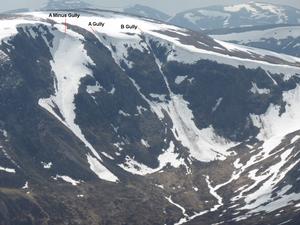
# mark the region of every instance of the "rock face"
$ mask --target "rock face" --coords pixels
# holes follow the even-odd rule
[[[299,219],[299,171],[300,77],[300,60],[271,52],[241,46],[215,40],[205,35],[150,20],[131,17],[117,13],[90,10],[77,12],[59,12],[63,14],[80,13],[80,17],[49,17],[49,11],[0,17],[0,38],[0,224],[169,224],[272,224],[276,215],[276,223],[296,224]],[[90,27],[88,22],[101,22],[106,25]]]
[[[226,28],[246,27],[253,26],[265,25],[280,24],[299,24],[300,13],[299,9],[294,8],[289,6],[284,6],[272,4],[264,3],[252,2],[247,3],[232,5],[222,6],[220,5],[194,9],[179,13],[169,20],[170,23],[197,31],[202,30],[208,30]]]

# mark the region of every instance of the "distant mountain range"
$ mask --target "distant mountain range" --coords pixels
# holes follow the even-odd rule
[[[153,19],[157,20],[166,21],[172,17],[170,16],[165,13],[147,6],[145,6],[137,4],[135,5],[124,9],[125,14],[126,13],[128,13],[136,15]]]
[[[202,30],[207,30],[224,28],[245,27],[273,24],[300,24],[300,10],[289,6],[281,6],[273,4],[259,3],[251,2],[246,4],[241,4],[226,6],[213,6],[202,8],[194,9],[176,14],[176,15],[169,20],[170,23],[197,31]]]
[[[79,0],[49,0],[47,4],[42,8],[43,10],[56,9],[75,9],[84,8],[93,7],[92,5],[86,2]]]
[[[139,5],[125,9],[124,11],[129,13],[154,19],[162,20],[171,24],[197,31],[204,32],[217,39],[247,46],[261,48],[291,55],[299,57],[300,55],[300,25],[300,10],[289,6],[283,6],[272,4],[250,2],[246,4],[240,4],[225,6],[213,6],[189,10],[184,12],[181,12],[172,17],[151,8]]]
[[[154,19],[158,19],[179,26],[197,31],[227,28],[246,27],[276,24],[300,24],[300,10],[289,6],[284,6],[266,3],[248,2],[250,3],[224,6],[219,5],[200,8],[193,9],[178,13],[172,17],[160,11],[149,7],[138,5],[124,9],[125,12]]]
[[[232,29],[227,29],[212,31],[209,32],[213,38],[233,43],[250,46],[251,47],[261,48],[270,50],[295,56],[300,58],[300,25],[273,25],[271,26],[257,26],[245,29],[246,28]]]
[[[125,13],[162,21],[178,26],[190,29],[196,31],[239,28],[279,24],[300,24],[300,9],[289,6],[278,5],[274,4],[253,2],[224,6],[218,5],[193,9],[178,13],[172,16],[151,7],[138,4],[118,10]],[[47,4],[41,8],[41,10],[58,9],[73,9],[94,8],[96,7],[84,1],[78,0],[49,0]],[[14,13],[22,11],[31,11],[28,9],[16,9],[18,10],[8,11]]]

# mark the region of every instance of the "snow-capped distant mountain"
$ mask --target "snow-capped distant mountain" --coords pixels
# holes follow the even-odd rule
[[[21,8],[19,9],[12,10],[6,11],[4,11],[3,14],[10,14],[15,13],[28,12],[32,11],[32,9],[26,8]]]
[[[124,12],[139,16],[145,17],[157,20],[164,21],[168,20],[170,17],[170,16],[160,11],[150,7],[142,5],[136,4],[136,5],[129,7],[125,8],[124,11]]]
[[[72,12],[59,12],[55,18],[49,11],[0,16],[0,224],[93,224],[129,224],[133,225],[174,224],[209,225],[213,224],[262,225],[282,223],[296,225],[300,218],[300,173],[299,169],[300,155],[300,59],[295,57],[229,43],[213,39],[203,34],[148,19],[98,10],[83,10]]]
[[[169,20],[169,22],[176,25],[194,30],[207,30],[224,28],[243,27],[264,25],[271,24],[300,24],[300,10],[289,6],[284,6],[266,3],[250,2],[248,3],[234,5],[222,6],[211,6],[202,8],[194,9],[179,13]]]
[[[258,48],[266,49],[277,52],[295,56],[300,58],[300,25],[291,26],[287,25],[281,25],[279,26],[259,27],[253,27],[250,29],[240,29],[232,30],[214,31],[218,34],[212,34],[215,32],[211,32],[213,37],[217,39],[239,44],[245,45]]]
[[[41,9],[44,10],[48,10],[53,9],[51,10],[69,9],[82,9],[86,8],[91,7],[91,4],[88,3],[84,1],[80,0],[49,0],[46,5]]]

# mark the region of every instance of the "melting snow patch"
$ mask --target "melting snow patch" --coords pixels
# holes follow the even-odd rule
[[[114,160],[114,158],[105,152],[102,152],[103,155],[108,158],[112,160]]]
[[[133,158],[126,156],[126,162],[122,164],[118,165],[121,167],[125,170],[131,173],[141,175],[145,175],[157,172],[164,168],[167,164],[171,164],[170,165],[175,168],[179,168],[182,165],[188,168],[186,164],[185,163],[183,158],[178,158],[179,156],[178,154],[174,152],[175,148],[174,144],[171,140],[169,148],[162,153],[158,158],[159,162],[159,167],[154,169],[147,166],[138,162]]]
[[[218,204],[217,204],[212,208],[210,210],[211,212],[215,211],[220,207],[223,205],[223,200],[221,196],[216,192],[217,188],[218,187],[212,187],[209,176],[206,176],[206,180],[209,190],[210,194],[216,198],[218,202]]]
[[[4,63],[8,61],[9,59],[8,55],[6,53],[1,50],[0,51],[0,63]]]
[[[119,115],[121,115],[125,117],[130,117],[131,115],[127,113],[122,110],[119,110],[118,114],[119,112]]]
[[[141,140],[142,145],[143,145],[147,148],[151,147],[150,146],[148,142],[146,140],[142,139]]]
[[[292,138],[290,143],[292,144],[296,142],[298,139],[299,141],[300,135],[296,135],[296,136]]]
[[[105,167],[95,158],[88,154],[87,157],[88,161],[90,165],[91,170],[94,171],[97,176],[101,179],[103,179],[112,182],[117,182],[118,180],[118,178]]]
[[[74,186],[76,186],[81,183],[81,181],[77,181],[68,176],[62,175],[64,176],[59,175],[55,175],[57,176],[53,178],[55,180],[60,179],[64,181],[73,185]]]
[[[171,118],[173,123],[173,127],[172,130],[175,136],[181,142],[183,146],[187,147],[190,151],[192,157],[197,160],[202,161],[210,161],[218,159],[225,159],[227,154],[231,154],[226,150],[236,145],[235,143],[232,143],[219,136],[214,133],[214,129],[210,127],[201,130],[195,125],[193,113],[188,106],[189,103],[184,100],[182,96],[174,95],[173,94],[171,103],[165,104],[161,104],[161,108],[166,110]]]
[[[258,169],[251,170],[248,173],[249,178],[255,182],[242,190],[232,201],[238,200],[244,196],[244,193],[249,193],[244,198],[246,204],[238,210],[250,210],[250,212],[243,217],[249,217],[253,213],[263,211],[270,212],[283,207],[289,204],[293,200],[300,200],[300,194],[293,193],[286,195],[287,191],[292,187],[289,185],[283,188],[278,192],[276,193],[277,199],[272,198],[276,185],[285,177],[288,172],[298,164],[300,160],[288,164],[293,154],[292,154],[294,149],[290,148],[281,152],[280,157],[280,161],[268,167],[264,173],[258,174]],[[242,169],[243,170],[269,157],[269,153],[276,145],[271,144],[269,149],[264,148],[260,153],[264,151],[263,157],[260,157],[257,161],[257,155],[252,157]]]
[[[175,80],[175,83],[178,85],[182,83],[188,76],[177,76]]]
[[[44,169],[51,169],[52,165],[53,165],[52,162],[47,163],[45,162],[41,162],[42,165]]]
[[[257,94],[261,95],[264,94],[270,94],[270,90],[268,89],[262,88],[264,89],[258,88],[256,83],[252,82],[252,88],[250,90],[253,94]]]
[[[216,103],[216,105],[212,108],[212,112],[215,112],[218,108],[220,105],[223,99],[224,98],[219,98]]]
[[[163,185],[155,184],[156,187],[160,187],[158,188],[164,189],[164,186]]]
[[[208,210],[202,211],[198,213],[193,214],[195,215],[190,216],[187,214],[185,208],[178,204],[174,202],[171,198],[171,196],[169,197],[165,197],[171,204],[177,207],[181,210],[184,217],[182,218],[176,223],[173,225],[180,225],[185,224],[185,223],[205,214],[208,213]]]
[[[235,5],[229,6],[225,6],[224,9],[225,11],[230,12],[238,12],[242,10],[243,9],[247,10],[249,12],[257,12],[257,9],[252,6],[249,4],[237,4]]]
[[[137,110],[140,115],[144,112],[142,111],[147,111],[147,109],[142,106],[137,106]]]
[[[194,191],[198,192],[199,190],[199,188],[195,187],[193,187]]]
[[[7,168],[1,167],[0,165],[0,171],[3,171],[9,173],[16,173],[15,169]]]
[[[183,218],[177,223],[175,224],[183,224],[181,223],[184,219],[185,222],[188,217],[189,217],[187,213],[186,212],[185,208],[178,204],[174,202],[171,198],[171,196],[169,197],[165,197],[169,202],[170,203],[175,206],[181,210],[184,217],[185,218]]]
[[[118,148],[119,151],[121,151],[125,148],[121,147],[125,144],[122,142],[120,143],[114,143],[113,145],[117,148]]]
[[[155,94],[151,93],[150,95],[152,98],[156,98],[163,102],[166,101],[166,95]]]
[[[8,138],[8,134],[6,130],[2,129],[4,130],[0,129],[0,131],[5,138]]]
[[[251,115],[251,119],[252,119],[254,126],[260,128],[260,132],[257,138],[261,140],[266,140],[277,136],[276,140],[280,143],[283,136],[287,134],[298,130],[300,122],[300,105],[298,104],[300,101],[300,87],[298,84],[295,89],[288,91],[283,93],[283,100],[286,104],[284,113],[280,115],[280,106],[272,104],[270,105],[265,114],[259,115]]]
[[[112,91],[107,92],[112,95],[114,94],[116,90],[114,86],[111,90]]]
[[[87,92],[87,93],[91,94],[91,95],[101,91],[102,87],[103,88],[96,80],[96,85],[90,86],[92,85],[88,85],[86,90]]]
[[[23,189],[28,189],[29,188],[29,184],[27,180],[25,184],[22,188]]]

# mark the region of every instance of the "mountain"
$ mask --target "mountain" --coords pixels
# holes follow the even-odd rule
[[[128,13],[134,15],[140,16],[157,20],[164,21],[168,20],[170,17],[170,16],[160,11],[150,7],[137,4],[132,6],[131,6],[124,9],[123,12]]]
[[[71,9],[79,9],[92,7],[90,6],[92,5],[84,1],[78,0],[48,0],[45,6],[40,9],[43,10],[57,10],[64,9],[62,10]]]
[[[248,3],[238,4],[234,5],[220,6],[220,5],[194,9],[183,12],[177,14],[168,21],[171,23],[183,27],[198,31],[201,30],[210,30],[214,29],[227,28],[244,27],[265,25],[274,24],[300,24],[300,10],[289,6],[284,6],[266,3],[250,2]]]
[[[299,224],[300,188],[299,151],[300,143],[300,59],[294,57],[216,40],[204,34],[155,21],[102,10],[81,10],[77,11],[60,11],[54,16],[53,12],[35,12],[0,16],[0,223],[4,225],[35,224],[79,224],[83,225],[114,224],[168,224],[206,225],[213,224],[263,225],[272,224]]]
[[[214,32],[210,32],[214,38],[230,42],[249,46],[253,47],[266,49],[277,52],[295,56],[300,58],[300,26],[296,25],[295,26],[285,25],[281,25],[279,26],[259,27],[251,27],[251,29],[246,29],[228,30],[224,30],[223,34],[219,31]]]
[[[12,10],[1,12],[4,14],[8,14],[21,13],[24,12],[22,13],[27,12],[33,11],[31,10],[33,9],[25,8],[21,8],[19,9]]]

